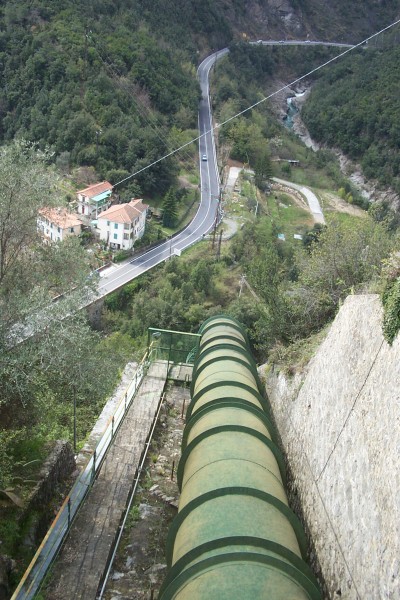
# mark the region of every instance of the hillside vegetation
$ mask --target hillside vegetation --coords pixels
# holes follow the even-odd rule
[[[398,99],[400,94],[400,47],[396,45],[384,48],[369,48],[352,55],[334,65],[321,75],[302,111],[302,116],[313,138],[329,146],[339,147],[349,157],[360,162],[366,178],[378,180],[381,185],[391,186],[396,192],[400,194],[400,108]]]
[[[383,3],[338,0],[334,6],[325,0],[294,0],[277,7],[274,2],[259,0],[249,4],[239,0],[206,0],[200,3],[190,0],[176,2],[139,0],[118,1],[100,0],[34,0],[7,0],[0,7],[0,77],[5,84],[0,91],[0,143],[22,136],[52,149],[59,167],[66,172],[74,165],[94,166],[100,177],[115,183],[175,147],[176,134],[195,127],[199,93],[195,69],[201,57],[236,40],[306,37],[312,31],[319,37],[344,38],[369,32],[393,14],[396,4],[393,0]],[[139,175],[131,187],[132,193],[146,195],[165,193],[177,176],[178,165],[174,157]],[[189,156],[193,157],[194,149],[188,149]]]
[[[111,179],[112,184],[170,150],[170,133],[173,128],[186,129],[196,125],[199,91],[190,55],[179,50],[150,29],[132,8],[122,7],[123,3],[66,1],[61,4],[41,2],[32,7],[32,2],[6,2],[2,16],[0,76],[7,83],[0,91],[0,137],[4,142],[20,136],[52,149],[59,167],[67,173],[72,165],[94,166],[100,177]],[[167,190],[177,173],[177,163],[172,157],[142,175],[136,182],[136,193],[150,194]]]

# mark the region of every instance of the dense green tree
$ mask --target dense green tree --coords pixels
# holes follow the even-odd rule
[[[0,404],[9,404],[13,398],[24,403],[28,401],[30,386],[35,368],[44,368],[43,355],[52,336],[51,331],[59,318],[74,311],[91,287],[86,276],[90,270],[88,256],[76,238],[46,247],[42,246],[37,227],[38,210],[45,204],[49,206],[61,203],[58,178],[46,164],[50,156],[22,141],[16,141],[12,145],[1,148],[0,155],[0,347]],[[67,296],[64,303],[51,304],[53,298],[72,289],[76,290]],[[26,337],[30,340],[24,344],[19,342]]]
[[[201,292],[205,294],[209,294],[211,292],[213,268],[209,261],[202,259],[197,262],[197,264],[191,269],[190,278],[190,282],[193,286],[196,291]]]
[[[290,324],[287,319],[288,313],[285,291],[287,279],[285,265],[278,253],[277,248],[271,243],[259,250],[258,256],[251,261],[248,267],[248,274],[250,282],[263,302],[263,309],[255,326],[255,335],[259,349],[271,348],[277,340],[288,341],[290,334]]]
[[[77,427],[77,439],[82,440],[113,386],[120,367],[129,357],[132,344],[120,335],[113,348],[111,341],[105,345],[99,334],[94,332],[88,324],[85,311],[80,310],[82,302],[91,293],[95,280],[86,276],[89,272],[89,256],[80,244],[78,238],[69,238],[64,242],[43,246],[37,230],[38,211],[44,204],[49,206],[62,204],[59,192],[60,182],[53,169],[48,166],[49,155],[20,140],[0,149],[0,262],[1,266],[0,295],[0,487],[9,485],[19,463],[42,458],[45,443],[61,437],[73,440],[74,422]],[[56,296],[61,296],[57,303],[52,301]]]
[[[384,310],[383,327],[383,332],[387,341],[391,344],[399,333],[400,327],[400,260],[399,243],[394,250],[384,263],[382,276],[383,288],[381,296]]]
[[[9,140],[18,135],[39,143],[41,149],[50,144],[55,151],[54,159],[68,153],[68,166],[79,164],[93,165],[103,178],[111,168],[132,172],[165,154],[165,147],[160,148],[160,140],[167,140],[169,125],[176,124],[195,127],[199,89],[189,57],[168,38],[166,42],[146,26],[137,2],[119,5],[99,0],[94,11],[92,2],[68,0],[63,4],[53,3],[45,7],[45,2],[36,3],[34,8],[28,3],[15,3],[10,0],[5,3],[0,37],[0,75],[7,83],[0,92],[0,140]],[[176,173],[174,166],[175,159],[171,158],[166,165],[159,166],[151,178],[143,176],[140,184],[145,193],[165,192],[174,180]],[[150,153],[147,138],[153,138],[150,143]]]
[[[267,184],[269,183],[273,175],[272,165],[269,153],[264,149],[257,157],[255,163],[254,172],[255,170],[255,183],[261,190]]]
[[[50,158],[48,153],[40,153],[30,144],[24,141],[16,141],[14,144],[0,148],[0,285],[4,295],[6,289],[10,293],[14,286],[20,287],[25,282],[16,280],[15,272],[20,276],[22,268],[25,278],[31,270],[31,257],[28,252],[38,241],[37,221],[39,208],[43,207],[44,201],[48,207],[61,201],[57,193],[57,177],[47,168],[46,164]],[[29,278],[29,288],[32,283]]]
[[[171,188],[167,193],[164,198],[162,205],[163,215],[162,217],[163,221],[163,225],[166,227],[172,227],[175,225],[178,213],[177,208],[177,203],[175,191]]]
[[[385,201],[381,202],[372,202],[368,210],[369,215],[377,222],[382,223],[388,230],[392,231],[396,231],[400,226],[400,213],[396,211],[390,207],[388,202]]]

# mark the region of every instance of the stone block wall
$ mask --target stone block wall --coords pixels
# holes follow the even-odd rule
[[[267,391],[281,438],[294,479],[293,485],[298,495],[323,574],[330,598],[374,600],[399,599],[400,581],[400,335],[390,347],[383,338],[381,328],[382,313],[379,297],[375,295],[348,296],[341,308],[326,338],[309,364],[304,375],[290,380],[273,370],[265,375]]]
[[[57,486],[71,475],[75,468],[75,460],[72,448],[69,442],[59,440],[54,443],[54,447],[43,465],[40,473],[39,480],[35,487],[30,494],[24,514],[37,510],[43,510],[54,496]]]

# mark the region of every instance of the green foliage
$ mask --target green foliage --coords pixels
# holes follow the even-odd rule
[[[218,302],[223,302],[226,306],[231,298],[231,292],[224,290],[223,297],[219,294],[217,283],[221,267],[215,264],[214,259],[209,257],[203,249],[199,248],[194,257],[181,259],[172,258],[166,264],[151,271],[143,278],[138,279],[138,286],[131,294],[121,297],[115,296],[112,302],[108,303],[108,310],[104,317],[104,325],[106,329],[118,330],[133,340],[139,354],[143,352],[147,339],[147,328],[156,326],[160,328],[191,332],[196,332],[201,324],[209,315],[212,306]]]
[[[306,233],[303,237],[303,246],[309,250],[312,246],[314,244],[318,242],[319,240],[320,235],[324,229],[326,227],[320,223],[316,223],[311,230]]]
[[[398,99],[400,91],[400,50],[397,44],[380,49],[369,48],[347,58],[334,65],[320,77],[302,111],[302,116],[311,134],[314,138],[332,146],[338,146],[350,157],[361,162],[365,176],[377,180],[383,185],[391,185],[397,189],[400,179],[400,130],[398,124],[400,120],[400,112]]]
[[[379,276],[382,260],[387,257],[395,242],[386,228],[368,218],[347,220],[331,217],[326,226],[315,225],[294,253],[288,251],[287,242],[281,244],[276,241],[276,234],[267,217],[262,217],[256,222],[247,226],[232,240],[231,249],[233,260],[239,262],[241,273],[245,273],[255,296],[243,289],[245,293],[228,308],[238,318],[247,325],[250,339],[260,360],[264,360],[276,343],[286,345],[320,330],[333,317],[340,303],[348,294],[367,289]]]
[[[79,309],[94,284],[93,279],[87,279],[90,259],[77,238],[69,238],[64,242],[43,247],[37,231],[37,215],[45,197],[48,205],[58,204],[57,187],[58,179],[46,165],[48,154],[39,152],[21,140],[0,149],[0,213],[1,217],[0,288],[0,486],[12,485],[16,474],[23,483],[27,480],[26,473],[19,467],[34,460],[42,460],[45,445],[56,438],[72,439],[73,423],[73,404],[77,409],[78,440],[83,440],[115,382],[120,366],[131,356],[132,344],[128,346],[122,335],[119,339],[111,337],[106,343],[90,328],[84,312]],[[51,302],[57,294],[64,294],[57,302]]]
[[[2,21],[0,75],[7,83],[0,92],[0,141],[23,135],[41,146],[51,145],[60,168],[66,173],[75,164],[93,165],[103,178],[111,174],[113,179],[122,179],[122,175],[141,168],[144,156],[147,164],[167,152],[168,127],[172,124],[189,128],[195,126],[199,89],[188,57],[170,36],[164,40],[144,23],[142,10],[138,5],[120,6],[117,11],[109,2],[97,2],[98,8],[94,11],[92,3],[67,0],[62,8],[54,3],[44,10],[43,4],[34,8],[27,2],[7,2]],[[145,172],[137,178],[143,193],[165,192],[173,182],[176,174],[176,158],[171,158],[153,167],[151,176]],[[10,17],[14,12],[25,16],[20,18]]]
[[[4,290],[20,284],[13,278],[18,264],[25,271],[24,275],[28,277],[31,267],[30,257],[24,255],[24,249],[35,244],[38,239],[37,226],[38,210],[43,207],[44,197],[48,206],[53,206],[62,200],[57,197],[56,188],[58,180],[55,174],[48,169],[46,164],[50,158],[49,153],[41,153],[33,146],[22,139],[0,149],[0,221],[1,225],[0,236],[0,283],[4,295]],[[28,278],[27,284],[28,290],[32,283],[32,279]]]
[[[192,269],[190,275],[190,282],[195,290],[198,292],[203,292],[207,295],[209,295],[211,291],[212,281],[213,268],[207,260],[201,259]]]
[[[269,153],[265,151],[259,154],[256,159],[254,171],[255,171],[255,183],[257,187],[261,189],[269,182],[273,175],[272,165]]]
[[[383,295],[382,300],[384,309],[383,332],[386,340],[391,344],[392,344],[400,329],[400,277],[395,281],[392,284],[387,286]]]
[[[139,506],[135,505],[130,509],[126,521],[126,526],[129,530],[130,529],[135,525],[135,523],[139,521],[140,517],[140,511]]]
[[[116,253],[115,254],[113,258],[113,262],[117,263],[122,262],[131,256],[131,251],[129,250],[121,250]]]
[[[19,525],[15,519],[10,518],[8,519],[2,519],[0,522],[0,538],[2,541],[3,546],[2,551],[5,553],[11,554],[12,551],[16,543],[20,540],[19,531]]]
[[[388,202],[384,201],[382,202],[375,202],[371,204],[368,210],[369,215],[377,222],[382,224],[384,226],[390,231],[395,232],[400,226],[400,213],[396,211],[391,208]]]
[[[383,328],[383,332],[386,339],[391,345],[400,330],[400,254],[398,250],[392,253],[387,260],[384,261],[382,278],[383,282],[382,301],[384,311]]]
[[[376,277],[380,269],[381,262],[389,253],[392,243],[390,237],[383,227],[369,219],[361,219],[356,222],[344,222],[334,217],[329,220],[327,227],[318,234],[318,243],[312,243],[308,250],[300,251],[296,256],[296,267],[298,271],[298,280],[294,285],[289,297],[293,319],[297,322],[298,331],[308,332],[317,330],[328,320],[333,317],[339,304],[347,295],[356,291]]]
[[[176,222],[178,213],[177,206],[177,202],[176,195],[175,191],[171,188],[167,193],[164,198],[162,205],[163,213],[163,225],[166,227],[174,227]]]
[[[0,473],[0,489],[4,489],[10,486],[12,482],[13,471],[14,463],[13,452],[12,450],[15,445],[16,440],[20,432],[13,430],[9,431],[5,430],[0,430],[0,466],[1,464]]]

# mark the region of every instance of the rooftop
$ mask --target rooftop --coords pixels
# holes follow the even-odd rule
[[[130,223],[136,218],[142,214],[142,213],[147,211],[148,205],[144,204],[141,199],[134,199],[127,203],[114,205],[102,213],[98,216],[98,220],[102,219],[106,219],[114,222],[121,223]]]
[[[46,207],[39,210],[39,214],[55,225],[63,229],[82,225],[82,223],[77,217],[74,213],[70,212],[67,208],[61,207]]]
[[[107,181],[105,181],[98,183],[94,184],[86,188],[77,191],[77,194],[81,194],[87,197],[92,198],[98,195],[108,191],[111,193],[113,187],[112,184]]]

